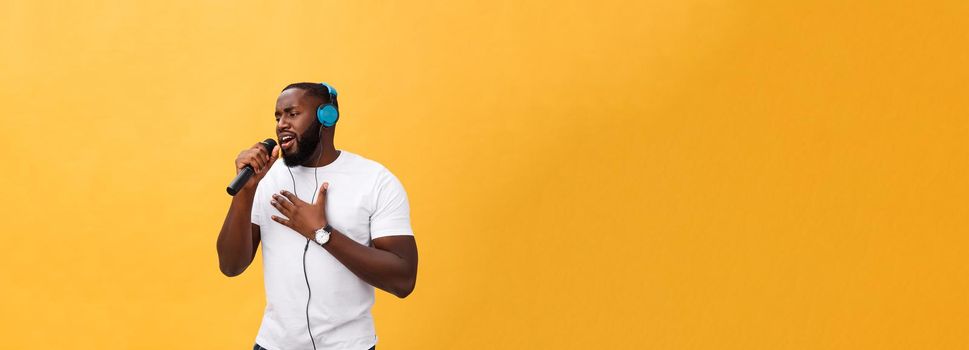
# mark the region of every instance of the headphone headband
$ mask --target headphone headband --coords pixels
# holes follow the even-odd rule
[[[324,82],[319,83],[324,86],[327,90],[329,95],[332,97],[336,97],[337,96],[337,92],[336,89],[331,86],[328,83]],[[332,104],[332,99],[331,101]]]

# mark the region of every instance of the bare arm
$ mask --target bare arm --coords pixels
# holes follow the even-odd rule
[[[260,230],[259,226],[251,223],[250,218],[254,193],[240,192],[233,199],[219,234],[217,242],[217,248],[219,259],[219,266],[222,273],[229,277],[237,276],[246,270],[254,258],[256,250],[260,242]]]
[[[418,259],[415,237],[409,235],[381,237],[373,240],[373,247],[362,245],[334,229],[324,248],[358,277],[370,284],[402,299],[407,296],[415,289]],[[283,191],[279,194],[274,194],[272,204],[286,217],[272,216],[273,220],[294,230],[308,239],[312,240],[316,230],[327,225],[325,209],[327,182],[321,186],[317,202],[313,204],[305,203],[288,191]]]
[[[239,154],[235,162],[237,172],[247,166],[251,166],[256,170],[254,174],[238,193],[233,198],[217,240],[217,247],[220,270],[225,275],[231,277],[241,274],[251,264],[260,241],[260,226],[251,223],[251,212],[258,183],[266,174],[279,155],[279,150],[278,146],[273,149],[272,155],[268,154],[262,144],[257,144]]]
[[[365,246],[334,230],[324,248],[356,275],[360,278],[373,286],[388,292],[400,298],[404,298],[412,292],[416,283],[418,256],[416,242],[413,236],[406,235],[381,237],[373,240],[374,247]]]

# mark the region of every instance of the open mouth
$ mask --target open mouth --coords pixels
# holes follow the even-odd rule
[[[285,134],[281,135],[279,140],[281,148],[285,149],[289,149],[292,145],[294,145],[296,140],[294,135]]]

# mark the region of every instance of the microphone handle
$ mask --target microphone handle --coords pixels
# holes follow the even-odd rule
[[[237,175],[226,189],[227,193],[231,196],[236,195],[248,181],[250,177],[254,174],[254,170],[251,166],[247,165]],[[271,155],[273,150],[277,144],[276,139],[268,138],[261,142],[267,153]]]
[[[227,193],[231,196],[235,195],[239,192],[249,179],[254,173],[253,167],[246,165],[237,175],[232,181],[226,189]]]

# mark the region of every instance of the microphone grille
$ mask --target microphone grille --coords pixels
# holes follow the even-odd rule
[[[262,142],[267,151],[267,152],[271,154],[273,149],[274,149],[277,144],[276,140],[271,138],[268,138]]]

